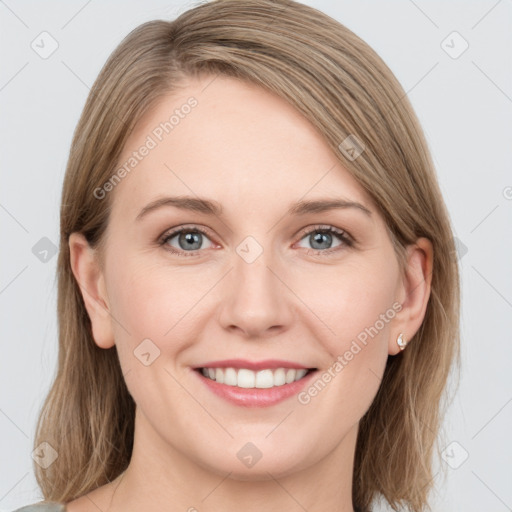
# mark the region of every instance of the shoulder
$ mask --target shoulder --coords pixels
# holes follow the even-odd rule
[[[66,512],[66,508],[65,504],[54,502],[41,502],[29,505],[17,509],[12,512]]]

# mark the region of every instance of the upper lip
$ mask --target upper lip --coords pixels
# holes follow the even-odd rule
[[[260,361],[252,361],[241,359],[229,359],[225,360],[206,362],[200,365],[194,367],[194,369],[205,368],[229,368],[227,367],[249,369],[255,371],[266,369],[286,368],[301,369],[311,369],[312,367],[303,365],[297,362],[273,359],[269,359]]]

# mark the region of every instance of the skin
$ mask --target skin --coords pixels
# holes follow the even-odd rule
[[[315,128],[284,100],[256,86],[220,76],[189,80],[184,87],[165,97],[139,122],[125,147],[121,162],[142,145],[154,128],[193,95],[199,103],[110,193],[113,204],[103,256],[90,248],[81,234],[74,232],[69,241],[73,271],[83,293],[96,344],[105,349],[116,345],[126,384],[137,405],[134,450],[129,468],[114,481],[67,504],[70,512],[93,511],[239,511],[241,502],[245,511],[353,511],[351,492],[355,445],[359,422],[375,397],[388,358],[400,352],[395,340],[401,331],[410,340],[423,322],[430,291],[433,253],[430,241],[422,238],[408,248],[408,267],[402,276],[384,221],[368,195],[340,163]],[[299,403],[296,395],[268,408],[245,408],[234,405],[209,391],[190,368],[207,361],[238,357],[256,361],[271,358],[290,360],[326,371],[366,327],[371,326],[397,302],[403,307],[308,405]],[[165,206],[135,220],[142,208],[157,198],[189,194],[218,201],[223,207],[222,217]],[[354,207],[298,216],[286,213],[289,205],[297,201],[337,197],[361,203],[372,212],[370,216]],[[177,235],[166,244],[187,254],[178,256],[157,243],[162,234],[182,225],[202,227],[209,234],[199,237],[200,250],[191,251]],[[356,240],[352,247],[335,236],[315,245],[316,226],[339,228]],[[142,340],[150,338],[161,354],[147,367],[133,353]],[[252,236],[264,252],[250,264],[236,250],[245,237]],[[248,469],[236,455],[247,442],[255,444],[263,457]]]

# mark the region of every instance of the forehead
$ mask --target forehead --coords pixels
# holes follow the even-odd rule
[[[359,184],[341,164],[319,132],[292,106],[283,99],[258,86],[227,77],[206,77],[189,80],[174,92],[161,98],[139,122],[127,142],[119,160],[117,168],[126,168],[125,177],[115,186],[113,210],[130,218],[147,203],[165,195],[187,195],[213,198],[223,205],[226,214],[258,212],[295,201],[329,197],[344,198],[371,206],[371,199]]]

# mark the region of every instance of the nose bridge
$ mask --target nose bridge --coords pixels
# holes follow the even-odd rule
[[[260,295],[270,298],[274,297],[276,292],[276,278],[274,274],[270,269],[274,266],[271,251],[270,249],[262,251],[261,254],[255,256],[255,249],[250,247],[248,251],[242,252],[241,246],[237,251],[237,255],[234,259],[234,271],[233,275],[238,292],[256,299]]]
[[[223,310],[221,317],[224,327],[232,329],[236,326],[250,336],[263,336],[266,331],[272,328],[283,327],[289,322],[290,314],[286,288],[277,276],[279,270],[275,268],[276,262],[271,248],[264,247],[253,237],[247,237],[237,246],[233,255],[233,269],[230,273],[229,288],[222,306]]]

